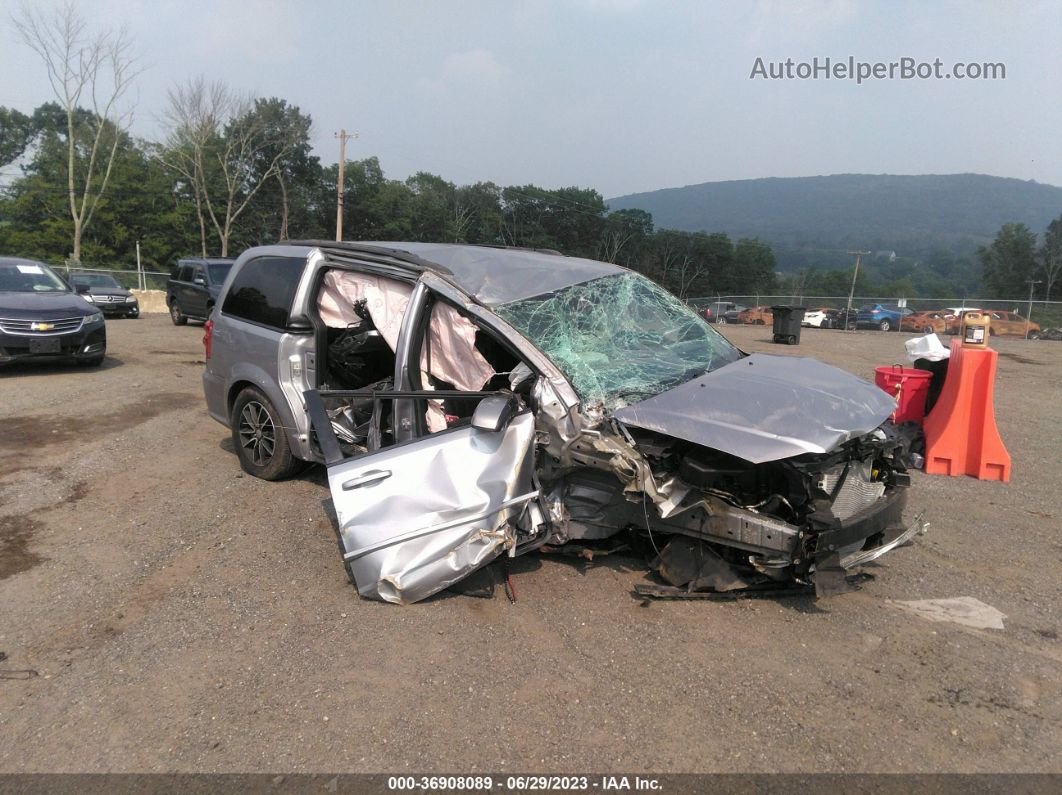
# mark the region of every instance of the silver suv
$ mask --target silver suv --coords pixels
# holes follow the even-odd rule
[[[243,469],[264,479],[283,479],[307,461],[325,462],[346,565],[362,595],[394,602],[414,602],[450,585],[503,552],[518,554],[546,543],[604,539],[630,530],[658,552],[659,573],[677,592],[813,582],[819,594],[845,590],[845,570],[873,559],[911,537],[920,527],[901,525],[908,484],[900,441],[888,421],[895,401],[866,381],[809,359],[741,353],[686,305],[648,279],[615,265],[536,251],[423,243],[354,244],[310,241],[249,249],[233,265],[206,331],[207,363],[203,379],[209,414],[229,428]]]

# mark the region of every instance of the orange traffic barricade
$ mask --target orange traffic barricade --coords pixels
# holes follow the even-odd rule
[[[994,418],[994,384],[998,353],[990,348],[964,346],[960,340],[952,340],[950,348],[950,356],[945,383],[937,402],[923,423],[926,444],[925,469],[926,473],[956,476],[966,474],[982,479],[1010,482],[1011,459],[999,435]]]

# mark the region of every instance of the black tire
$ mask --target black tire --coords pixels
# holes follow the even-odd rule
[[[885,332],[890,331],[892,327],[890,321],[887,319],[885,319],[879,322],[879,329]]]
[[[727,324],[727,320],[725,317],[721,317],[717,320],[719,324],[725,325]]]
[[[233,406],[231,417],[231,431],[233,443],[242,469],[249,474],[268,481],[280,480],[291,476],[302,467],[302,462],[293,456],[287,437],[277,412],[269,400],[257,389],[249,387],[240,392]]]
[[[934,330],[932,326],[927,325],[923,327],[922,331],[925,335],[926,334],[934,333]]]
[[[758,319],[754,321],[754,325],[762,326],[765,325],[765,321],[761,319]]]
[[[797,339],[795,335],[789,335],[787,338],[787,344],[792,345],[797,344]]]
[[[175,300],[170,304],[169,313],[173,324],[179,326],[186,325],[188,321],[187,317],[185,317],[181,311],[177,301]]]

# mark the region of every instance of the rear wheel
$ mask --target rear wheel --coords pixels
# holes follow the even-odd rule
[[[927,325],[923,327],[922,331],[925,335],[926,334],[934,333],[934,330],[932,326]]]
[[[277,412],[269,400],[257,389],[249,387],[240,392],[234,404],[232,414],[232,438],[242,469],[249,474],[267,480],[279,480],[290,476],[301,468],[302,462],[295,458],[291,451],[286,434]]]
[[[169,313],[172,321],[174,325],[187,325],[187,317],[184,316],[176,300],[170,304]]]
[[[891,324],[889,320],[886,319],[879,322],[879,329],[886,332],[891,330]]]

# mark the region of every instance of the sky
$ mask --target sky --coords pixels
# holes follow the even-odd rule
[[[338,161],[338,130],[358,133],[347,145],[348,160],[377,156],[387,178],[400,179],[427,170],[461,186],[487,180],[502,185],[593,188],[606,197],[712,181],[850,173],[935,174],[974,172],[1062,185],[1062,1],[928,2],[645,0],[143,0],[73,0],[92,30],[124,27],[133,38],[144,67],[134,86],[132,132],[143,138],[162,140],[167,90],[200,75],[248,95],[283,98],[312,117],[314,151],[326,164]],[[11,20],[20,0],[0,0],[0,105],[28,112],[53,98],[41,59],[21,41]],[[828,57],[831,71],[854,64],[882,64],[883,77],[863,80],[824,74]],[[996,79],[957,79],[955,63],[969,73],[993,63]],[[941,77],[901,79],[903,65],[928,73],[939,58]],[[32,7],[47,12],[55,0],[32,0]],[[800,78],[818,59],[819,76]]]

